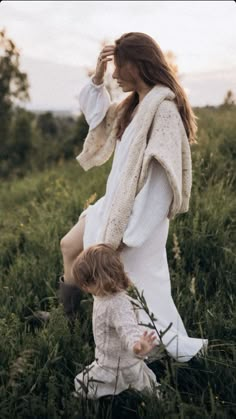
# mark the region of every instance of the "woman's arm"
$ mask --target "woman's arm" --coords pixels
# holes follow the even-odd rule
[[[95,76],[91,78],[90,82],[81,90],[79,97],[81,108],[89,125],[89,131],[84,141],[82,152],[76,157],[77,160],[81,166],[86,171],[93,167],[102,165],[110,158],[115,148],[116,142],[115,135],[118,103],[115,102],[111,103],[109,95],[103,84],[94,84],[103,80],[108,61],[112,60],[111,56],[114,55],[114,46],[105,46],[102,50],[99,56],[95,73]],[[96,79],[94,83],[94,78]]]
[[[110,105],[110,97],[105,87],[103,82],[105,73],[107,69],[107,65],[109,61],[112,61],[114,53],[115,45],[105,45],[102,49],[98,57],[97,62],[95,73],[90,79],[89,83],[87,83],[81,91],[79,95],[79,101],[81,109],[84,114],[89,126],[89,131],[93,129],[99,125],[103,120],[107,112]]]
[[[123,238],[123,243],[130,247],[140,247],[152,233],[155,228],[165,219],[166,219],[173,196],[172,190],[168,181],[166,173],[164,169],[154,158],[150,163],[150,165],[147,179],[143,187],[136,197],[134,203],[133,209],[126,229]]]
[[[79,100],[80,108],[85,117],[86,120],[89,126],[89,131],[90,131],[99,125],[104,118],[109,108],[111,101],[109,94],[103,83],[98,85],[93,82],[93,77],[91,77],[89,81],[81,90],[79,96]]]

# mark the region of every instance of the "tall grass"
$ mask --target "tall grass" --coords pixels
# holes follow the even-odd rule
[[[197,109],[200,120],[199,143],[192,148],[193,164],[193,188],[189,212],[178,217],[171,223],[167,247],[173,297],[190,336],[202,336],[209,339],[209,347],[207,355],[196,358],[184,364],[164,358],[154,362],[151,366],[161,384],[163,398],[158,400],[153,396],[128,390],[116,397],[107,397],[95,402],[75,399],[72,394],[74,377],[81,368],[92,361],[94,346],[91,328],[91,317],[92,303],[90,298],[85,298],[74,329],[70,329],[57,298],[58,278],[63,269],[59,243],[62,237],[76,222],[88,198],[96,192],[96,200],[104,194],[106,181],[111,165],[111,160],[103,167],[84,172],[75,161],[63,163],[53,169],[31,175],[23,179],[2,183],[0,187],[1,207],[1,220],[0,262],[1,266],[0,321],[0,418],[51,418],[232,418],[236,416],[236,357],[235,264],[235,165],[236,109],[232,107],[223,109]],[[50,311],[50,320],[45,322],[35,314],[39,311]]]

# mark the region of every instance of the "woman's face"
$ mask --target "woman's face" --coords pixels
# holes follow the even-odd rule
[[[114,62],[115,66],[115,69],[112,75],[113,78],[116,79],[118,84],[122,89],[125,92],[135,91],[137,87],[137,81],[135,76],[137,72],[137,71],[132,63],[126,63],[120,67],[118,67]]]

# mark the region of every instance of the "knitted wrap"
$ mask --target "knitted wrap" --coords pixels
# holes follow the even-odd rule
[[[167,218],[173,219],[177,213],[188,212],[191,191],[192,175],[191,156],[189,142],[177,107],[173,100],[176,95],[166,86],[154,86],[141,102],[136,117],[136,124],[134,138],[131,144],[128,157],[124,164],[117,189],[112,202],[109,214],[102,232],[102,242],[111,244],[118,249],[129,220],[132,210],[135,197],[145,184],[151,159],[155,158],[165,169],[173,194],[173,198]],[[118,117],[117,104],[113,103],[110,107],[103,121],[95,128],[89,132],[85,140],[83,150],[76,158],[85,171],[95,166],[100,166],[110,158],[115,148],[116,142],[116,130]]]

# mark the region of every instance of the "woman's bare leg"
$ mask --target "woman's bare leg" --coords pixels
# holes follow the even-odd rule
[[[61,249],[63,257],[64,267],[64,281],[69,284],[74,284],[71,271],[72,265],[76,258],[83,249],[83,239],[85,224],[85,220],[86,216],[83,216],[72,228],[62,239],[60,245],[61,243]]]

